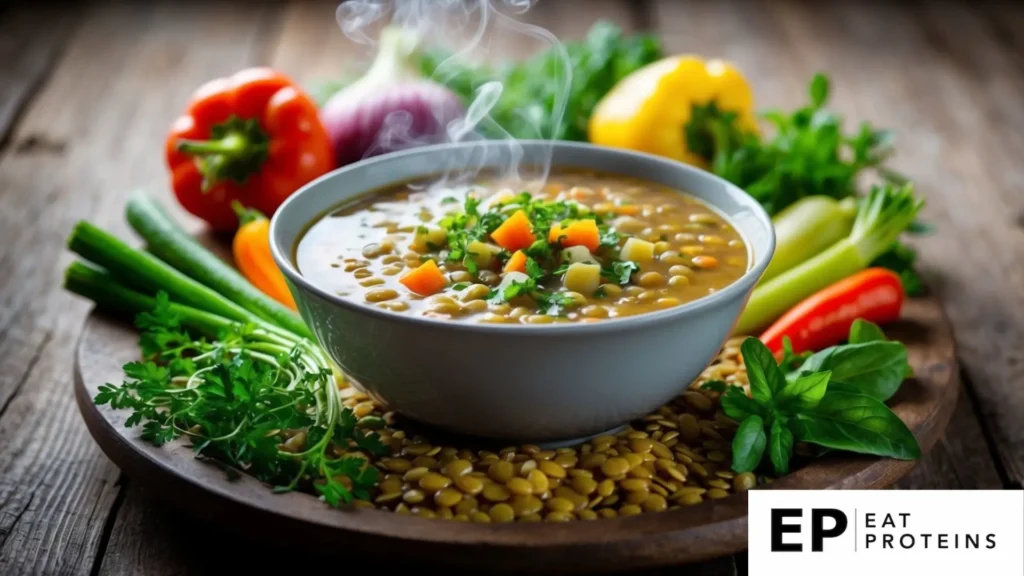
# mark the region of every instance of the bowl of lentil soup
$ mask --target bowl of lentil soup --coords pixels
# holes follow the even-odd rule
[[[542,442],[565,441],[602,433],[656,408],[682,391],[717,354],[775,249],[771,219],[751,197],[719,177],[684,164],[636,152],[575,143],[527,141],[514,148],[503,142],[436,145],[380,156],[339,169],[301,188],[282,205],[271,221],[272,250],[307,325],[350,382],[386,406],[422,423],[473,436]],[[523,166],[550,165],[547,182],[538,188],[500,174],[516,161]],[[439,176],[472,153],[474,176],[455,185]]]

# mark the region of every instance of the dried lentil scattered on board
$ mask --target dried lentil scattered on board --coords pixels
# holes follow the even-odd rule
[[[520,522],[589,520],[658,512],[701,503],[707,499],[721,499],[767,481],[750,473],[737,474],[731,471],[731,440],[737,425],[720,410],[717,393],[699,387],[711,379],[748,387],[740,352],[741,339],[730,339],[710,366],[677,398],[616,434],[597,437],[579,445],[546,450],[534,445],[510,446],[494,451],[435,445],[426,438],[407,434],[395,414],[383,411],[364,394],[353,388],[342,389],[345,405],[355,410],[362,426],[370,422],[392,454],[371,460],[380,472],[380,480],[369,501],[355,501],[356,506],[371,507],[400,514],[472,522]]]

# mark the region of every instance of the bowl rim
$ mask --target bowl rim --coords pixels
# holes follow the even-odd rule
[[[552,335],[605,333],[677,321],[715,304],[740,296],[753,287],[768,266],[776,247],[776,234],[770,217],[761,204],[739,187],[712,173],[674,159],[634,150],[604,146],[585,142],[523,139],[516,142],[524,147],[543,146],[570,148],[581,150],[599,149],[611,153],[663,164],[669,169],[685,171],[723,186],[727,194],[738,198],[741,203],[752,211],[767,230],[767,248],[758,260],[753,263],[742,276],[718,291],[667,309],[608,319],[600,322],[549,324],[496,324],[476,322],[459,322],[446,319],[394,313],[336,295],[322,288],[302,274],[287,254],[294,246],[284,247],[280,236],[282,215],[322,182],[341,177],[350,172],[371,165],[398,162],[407,157],[480,146],[508,146],[505,140],[494,140],[433,144],[373,156],[332,170],[308,182],[286,198],[270,219],[269,233],[272,256],[283,274],[296,286],[313,294],[325,301],[354,313],[391,322],[406,323],[416,326],[478,333],[516,335]],[[701,200],[720,213],[723,209],[711,200]],[[299,243],[311,223],[306,223],[305,231],[294,240]],[[723,218],[734,224],[732,219],[722,213]],[[552,162],[552,169],[558,166]]]

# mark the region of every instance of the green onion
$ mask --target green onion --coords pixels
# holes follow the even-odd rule
[[[156,201],[147,195],[137,194],[129,199],[126,206],[126,216],[130,225],[146,242],[146,249],[181,272],[213,289],[257,316],[301,336],[312,338],[312,334],[298,315],[258,289],[235,269],[200,244],[169,217]]]
[[[235,303],[224,296],[177,270],[150,253],[133,248],[115,236],[86,221],[80,221],[74,227],[68,239],[69,249],[96,265],[105,269],[123,285],[138,289],[142,293],[155,294],[160,291],[166,292],[174,301],[242,323],[252,323],[268,331],[294,339],[298,336],[286,329],[270,323]]]
[[[874,187],[860,205],[850,235],[815,256],[769,280],[755,289],[742,314],[734,331],[737,334],[749,334],[769,324],[786,311],[810,295],[828,286],[862,270],[890,247],[915,219],[925,201],[914,196],[912,183],[900,185],[888,184]]]
[[[156,307],[157,302],[155,298],[132,289],[119,282],[108,272],[79,261],[71,263],[65,271],[64,288],[73,293],[91,300],[103,309],[134,315],[149,311]],[[220,331],[231,326],[233,322],[220,316],[205,311],[171,302],[170,307],[180,318],[186,326],[210,337],[216,337]]]

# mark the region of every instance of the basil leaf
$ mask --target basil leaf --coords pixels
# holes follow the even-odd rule
[[[769,447],[769,455],[772,462],[776,475],[781,476],[789,473],[789,462],[792,456],[794,439],[792,433],[782,418],[776,418],[773,422],[770,430]]]
[[[894,396],[908,372],[907,351],[903,344],[895,341],[872,341],[863,343],[834,346],[816,353],[806,360],[799,370],[798,375],[830,370],[832,374],[829,389],[867,395],[883,402]]]
[[[887,341],[886,336],[879,326],[868,321],[858,318],[852,323],[848,340],[849,344],[857,344],[878,341]]]
[[[811,351],[805,351],[798,354],[794,354],[791,339],[787,336],[783,336],[782,340],[783,350],[783,357],[779,364],[780,368],[787,374],[799,368],[807,358],[814,353]]]
[[[738,421],[741,421],[753,415],[766,415],[764,408],[749,397],[741,387],[736,386],[732,386],[725,391],[721,398],[721,404],[724,412],[731,418]]]
[[[733,460],[732,467],[734,471],[740,473],[752,471],[758,466],[763,455],[766,443],[766,437],[764,431],[764,423],[761,417],[756,415],[751,415],[740,424],[732,443],[733,453]]]
[[[796,438],[802,441],[833,449],[900,459],[915,459],[921,456],[920,446],[913,434],[902,421],[884,403],[867,395],[829,390],[814,410],[796,415],[793,425]]]
[[[802,375],[792,380],[787,382],[776,398],[776,404],[779,408],[795,412],[812,409],[817,406],[826,392],[831,375],[830,370]]]
[[[749,337],[741,344],[741,351],[746,368],[753,398],[758,403],[765,406],[770,405],[773,397],[785,386],[786,380],[771,351],[758,339],[754,337]]]

